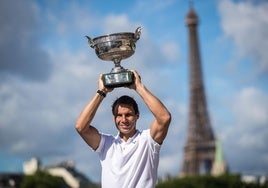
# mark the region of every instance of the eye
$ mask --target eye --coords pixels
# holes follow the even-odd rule
[[[135,116],[131,113],[127,113],[126,116],[126,117],[130,117]]]
[[[116,117],[122,117],[122,114],[116,114]]]

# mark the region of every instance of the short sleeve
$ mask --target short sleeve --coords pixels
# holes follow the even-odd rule
[[[161,145],[155,141],[152,137],[150,133],[150,129],[146,130],[145,129],[146,136],[147,134],[148,141],[150,145],[150,146],[152,149],[154,153],[159,153],[161,148]]]
[[[105,139],[105,137],[102,133],[101,136],[101,140],[98,147],[95,151],[97,154],[101,155],[102,152],[104,147]]]
[[[106,134],[100,133],[101,137],[101,140],[99,146],[96,150],[95,152],[99,155],[100,160],[103,160],[106,156],[106,154],[108,150],[111,146],[113,144],[114,138],[112,135],[108,135]]]

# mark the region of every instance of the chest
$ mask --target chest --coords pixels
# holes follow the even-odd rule
[[[129,142],[115,142],[107,151],[107,153],[106,160],[114,164],[116,164],[119,166],[126,165],[124,164],[130,163],[128,164],[134,163],[138,160],[147,156],[150,151],[150,147],[149,146],[147,141],[146,143],[146,140],[137,139]]]

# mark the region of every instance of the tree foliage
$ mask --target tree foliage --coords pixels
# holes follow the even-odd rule
[[[156,188],[239,188],[267,188],[267,183],[266,185],[262,185],[242,182],[240,176],[238,175],[224,175],[219,177],[207,176],[195,176],[193,177],[175,178],[168,181],[162,182],[159,183]]]
[[[25,176],[22,182],[20,187],[23,188],[60,188],[65,188],[69,187],[67,186],[62,178],[53,176],[47,173],[42,171],[39,171],[32,175]]]

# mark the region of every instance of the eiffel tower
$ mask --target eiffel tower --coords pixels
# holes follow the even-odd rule
[[[192,6],[191,5],[185,21],[188,28],[189,38],[189,54],[190,88],[190,97],[188,127],[188,135],[185,147],[184,148],[184,152],[183,167],[180,175],[183,176],[195,175],[210,174],[212,173],[212,169],[215,157],[216,143],[213,131],[210,122],[209,115],[206,102],[205,90],[203,81],[201,61],[199,49],[198,31],[197,28],[199,22],[198,17]]]

